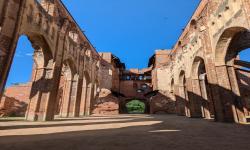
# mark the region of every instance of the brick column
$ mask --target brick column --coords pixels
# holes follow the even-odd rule
[[[69,106],[70,100],[71,86],[71,82],[72,84],[71,80],[66,80],[65,82],[65,86],[63,92],[64,90],[62,105],[61,113],[60,116],[63,117],[68,117],[69,113]]]
[[[190,105],[190,109],[191,117],[198,118],[202,117],[201,107],[201,103],[202,99],[201,94],[199,80],[197,79],[187,79],[188,83],[189,81],[188,90],[188,94]]]
[[[211,98],[214,104],[215,121],[220,121],[220,122],[224,121],[224,114],[223,109],[224,109],[222,105],[222,100],[220,96],[220,89],[218,85],[218,78],[222,77],[221,76],[220,74],[217,79],[217,76],[216,67],[215,67],[212,59],[211,58],[207,58],[206,65],[206,69],[208,81],[209,86],[211,90]]]
[[[47,118],[51,118],[50,114],[51,115],[54,115],[48,112],[49,107],[53,107],[49,105],[48,104],[50,100],[51,93],[53,86],[53,79],[52,81],[53,75],[53,69],[51,68],[37,68],[36,71],[34,80],[32,84],[31,92],[30,97],[30,101],[26,114],[26,119],[30,121],[46,121]]]
[[[74,111],[75,109],[75,117],[79,117],[80,115],[81,100],[82,95],[83,91],[82,92],[83,88],[82,85],[83,87],[83,79],[79,79],[78,82],[77,88],[77,92],[76,103]]]
[[[233,104],[235,108],[236,109],[234,113],[236,113],[235,118],[237,115],[237,119],[236,117],[235,120],[237,122],[245,123],[247,122],[244,114],[244,108],[239,88],[238,82],[235,71],[234,67],[230,66],[227,67],[227,68],[230,81],[231,89],[232,89],[232,93],[234,97]]]
[[[182,115],[181,110],[180,103],[179,90],[179,86],[175,85],[174,86],[174,94],[176,101],[175,100],[176,111],[177,115]]]
[[[205,86],[207,86],[205,82],[205,74],[202,75],[201,74],[199,78],[200,88],[202,98],[202,102],[201,103],[203,111],[202,114],[203,112],[203,117],[207,119],[211,119],[211,117],[208,98],[207,87]]]
[[[87,95],[85,105],[85,114],[86,116],[90,115],[90,112],[91,108],[89,107],[91,107],[92,93],[93,92],[92,89],[92,84],[89,84],[87,88]]]
[[[86,79],[83,79],[83,83],[81,93],[82,91],[81,95],[80,104],[80,116],[84,116],[85,114],[86,101],[87,97],[87,88]]]
[[[184,86],[177,86],[175,92],[176,90],[176,97],[177,109],[178,115],[185,116],[187,115],[186,100],[186,94],[184,88]]]
[[[71,84],[70,100],[69,105],[69,117],[76,117],[75,111],[76,109],[76,103],[77,93],[78,83],[78,79],[74,79]]]
[[[235,120],[237,117],[235,107],[233,103],[235,98],[232,94],[230,82],[226,66],[216,66],[216,71],[218,79],[218,86],[220,93],[220,99],[222,103],[222,105],[224,116],[223,121],[229,122],[233,122],[236,121],[237,123],[237,120]]]
[[[25,3],[26,1],[11,0],[5,1],[7,0],[2,0],[0,3],[0,54],[0,99],[1,99],[8,76],[9,71],[11,66],[15,51],[19,36],[19,30],[22,17]]]

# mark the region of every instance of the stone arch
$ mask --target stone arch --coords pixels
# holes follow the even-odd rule
[[[250,47],[250,33],[247,28],[241,27],[231,27],[224,30],[216,45],[215,54],[215,61],[216,71],[218,83],[218,89],[220,92],[221,100],[216,100],[219,101],[222,109],[221,114],[223,121],[232,122],[246,122],[246,116],[249,116],[250,108],[246,103],[250,96],[248,95],[245,97],[242,96],[244,90],[244,86],[248,88],[249,88],[250,84],[248,82],[244,85],[241,80],[249,79],[250,75],[246,70],[242,69],[243,66],[249,68],[248,62],[242,61],[239,60],[238,53]]]
[[[190,102],[192,106],[191,110],[191,114],[196,117],[202,117],[207,119],[211,119],[214,111],[213,106],[212,98],[211,97],[210,86],[208,82],[205,64],[205,62],[203,58],[199,56],[196,56],[194,59],[191,71],[192,81],[192,92],[189,94],[192,94],[190,101]]]
[[[185,75],[185,71],[183,70],[181,70],[179,75],[178,82],[178,94],[176,95],[177,105],[177,111],[179,115],[190,116],[190,113],[188,101],[189,101],[188,99],[187,84]]]
[[[42,35],[33,33],[23,34],[27,36],[32,45],[34,49],[34,56],[33,54],[34,64],[32,78],[32,84],[30,96],[30,100],[26,115],[26,119],[34,121],[35,120],[52,120],[53,118],[53,112],[51,111],[54,107],[54,103],[50,102],[52,101],[49,93],[51,92],[52,88],[51,84],[54,73],[54,60],[51,49],[44,37]],[[52,105],[48,105],[49,102]]]
[[[68,58],[63,61],[63,63],[61,77],[61,79],[60,80],[64,83],[60,83],[63,84],[63,92],[61,109],[60,114],[61,117],[74,117],[76,113],[75,109],[76,107],[77,88],[79,75],[78,75],[75,64],[73,60],[73,59]]]
[[[247,42],[242,45],[239,45],[238,50],[233,49],[238,45],[235,45],[233,43],[240,38],[243,38],[239,36],[243,34],[241,33],[247,33],[248,31],[249,30],[243,27],[231,27],[224,30],[224,31],[217,42],[215,49],[215,64],[216,66],[220,66],[228,64],[233,65],[230,63],[230,59],[232,59],[233,55],[234,55],[240,51],[250,47],[249,43]],[[245,37],[248,38],[250,37]],[[230,49],[228,48],[231,47]]]

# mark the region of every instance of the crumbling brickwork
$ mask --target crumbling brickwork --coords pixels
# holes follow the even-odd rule
[[[233,0],[202,0],[172,50],[157,50],[150,59],[148,68],[140,70],[136,69],[127,70],[124,64],[117,57],[110,53],[97,53],[95,49],[60,0],[1,0],[0,5],[0,98],[4,93],[4,89],[18,39],[22,35],[27,35],[34,49],[34,65],[26,117],[27,120],[36,121],[53,120],[55,115],[62,117],[77,117],[92,114],[117,114],[118,110],[122,112],[126,103],[133,99],[138,99],[146,104],[148,113],[164,112],[169,113],[175,113],[189,117],[198,117],[226,122],[245,123],[250,120],[249,97],[249,72],[249,62],[240,60],[238,56],[240,52],[250,49],[250,17],[250,0],[239,1]]]

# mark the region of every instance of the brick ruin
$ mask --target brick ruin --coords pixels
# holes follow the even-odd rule
[[[250,122],[250,62],[240,60],[239,53],[250,48],[250,0],[239,1],[233,0],[202,0],[172,50],[156,50],[154,55],[149,60],[148,68],[140,70],[136,69],[126,70],[125,64],[111,53],[98,53],[60,0],[0,0],[0,95],[1,99],[0,112],[1,116],[16,115],[24,116],[29,121],[47,121],[52,120],[56,117],[80,117],[93,114],[114,115],[126,112],[125,104],[134,99],[142,101],[146,106],[146,112],[151,114],[162,113],[168,113],[197,118],[214,119],[214,121],[243,123]],[[11,86],[4,91],[6,82],[18,40],[21,35],[27,35],[34,49],[34,64],[31,83]]]

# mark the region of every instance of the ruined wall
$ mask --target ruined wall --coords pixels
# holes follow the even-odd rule
[[[167,91],[159,91],[156,95],[151,97],[150,100],[150,114],[174,114],[176,113],[176,109],[175,104],[176,102],[173,96],[170,95],[172,94],[165,92]]]
[[[23,84],[15,85],[11,86],[5,90],[4,96],[2,98],[0,102],[0,116],[20,116],[24,117],[26,112],[28,103],[29,103],[29,99],[31,88],[31,83],[26,83],[28,84]]]
[[[173,49],[169,55],[170,61],[166,63],[160,68],[153,69],[158,81],[153,81],[154,89],[163,90],[169,93],[174,90],[173,92],[177,99],[177,111],[179,111],[178,106],[182,102],[185,106],[184,111],[186,116],[193,117],[205,117],[210,116],[213,112],[211,108],[215,109],[215,120],[219,121],[240,122],[245,122],[247,116],[242,113],[245,106],[240,106],[240,99],[243,95],[240,94],[240,89],[236,80],[234,68],[226,61],[228,56],[233,55],[237,52],[232,52],[229,54],[233,45],[229,45],[236,35],[249,30],[249,1],[221,0],[215,0],[211,1],[207,0],[202,0],[197,9],[181,35]],[[247,34],[241,41],[234,49],[243,49],[249,47],[246,39],[249,39]],[[200,73],[202,64],[205,64],[205,71],[201,72]],[[162,82],[165,85],[159,86]]]
[[[144,93],[145,94],[149,92],[152,91],[152,90],[150,83],[146,81],[141,81],[129,80],[127,81],[120,81],[120,93],[121,93],[127,97],[128,98],[134,98],[145,99]],[[141,89],[145,90],[144,91],[140,93],[136,90]],[[146,84],[147,86],[148,87],[144,89],[141,87]]]
[[[101,91],[99,93],[98,97],[95,101],[95,103],[93,107],[92,114],[97,115],[118,115],[119,113],[119,101],[118,97],[114,96],[110,90],[106,89],[101,89]]]
[[[249,89],[250,83],[250,72],[248,71],[242,70],[238,70],[237,69],[236,74],[238,78],[239,87],[241,92],[241,95],[244,100],[243,103],[246,103],[241,105],[243,105],[247,106],[246,107],[244,111],[244,112],[248,117],[250,114],[250,88]]]
[[[43,0],[39,1],[35,0],[2,0],[0,3],[0,66],[0,95],[2,95],[15,51],[16,45],[18,40],[21,35],[27,36],[31,43],[34,49],[34,58],[36,65],[34,69],[34,77],[32,80],[32,84],[30,96],[30,100],[27,115],[27,120],[53,120],[58,101],[57,99],[58,95],[60,80],[60,76],[64,73],[65,69],[61,69],[65,66],[68,72],[67,87],[63,102],[64,106],[68,106],[70,108],[62,108],[63,112],[62,114],[66,117],[76,117],[80,114],[89,114],[91,102],[95,97],[97,93],[96,90],[98,89],[96,85],[100,83],[98,76],[98,72],[99,68],[98,63],[101,59],[101,58],[92,45],[61,1],[57,0],[52,1],[48,0]]]

